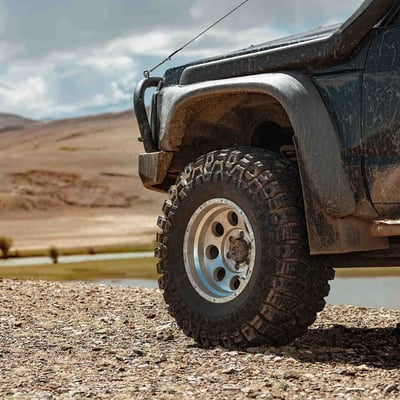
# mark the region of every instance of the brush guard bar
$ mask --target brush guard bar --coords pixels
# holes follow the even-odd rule
[[[141,135],[140,139],[143,143],[146,153],[157,152],[158,150],[153,129],[155,129],[157,124],[156,101],[157,92],[153,94],[151,116],[151,126],[150,124],[145,105],[145,93],[148,88],[155,87],[160,89],[163,78],[159,77],[147,77],[138,83],[135,90],[133,102],[134,104],[134,110]]]

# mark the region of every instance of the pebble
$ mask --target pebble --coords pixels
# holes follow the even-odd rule
[[[386,394],[391,393],[397,390],[398,388],[397,384],[390,384],[388,385],[384,388],[383,393]]]
[[[302,376],[301,375],[298,371],[285,371],[283,374],[283,378],[286,379],[298,379]]]

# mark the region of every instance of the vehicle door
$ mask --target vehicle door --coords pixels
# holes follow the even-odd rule
[[[396,21],[393,25],[377,29],[371,42],[363,78],[362,113],[362,151],[364,158],[365,179],[371,200],[380,215],[388,217],[400,217],[400,83],[400,21]]]

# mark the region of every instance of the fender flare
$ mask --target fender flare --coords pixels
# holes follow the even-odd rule
[[[262,93],[270,96],[280,103],[286,112],[293,127],[303,190],[307,190],[318,203],[321,209],[333,217],[344,217],[354,213],[356,206],[355,198],[345,166],[341,157],[342,149],[334,124],[322,98],[311,80],[302,74],[294,73],[272,73],[204,82],[190,85],[169,87],[163,90],[159,137],[161,150],[168,151],[177,151],[182,143],[188,121],[192,116],[188,115],[189,105],[195,101],[207,100],[211,95],[222,95],[237,92]]]

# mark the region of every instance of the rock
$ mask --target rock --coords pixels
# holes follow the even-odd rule
[[[397,384],[389,384],[384,388],[383,392],[384,394],[388,394],[393,392],[397,390],[398,390],[398,388]]]
[[[145,356],[146,354],[146,352],[141,349],[137,348],[134,348],[132,351],[134,355],[139,356]]]
[[[251,354],[264,353],[266,351],[267,347],[266,346],[262,346],[260,347],[250,347],[246,349],[246,352]]]
[[[298,379],[302,376],[301,375],[298,371],[290,370],[289,371],[285,371],[282,376],[285,379]]]
[[[222,387],[223,390],[232,391],[238,391],[241,389],[237,386],[232,384],[226,384],[222,385]]]
[[[344,390],[346,390],[346,392],[364,392],[365,390],[364,388],[352,387],[348,387]]]
[[[167,358],[165,354],[163,354],[157,359],[156,359],[155,363],[158,364],[160,364],[167,361]]]
[[[227,374],[229,375],[234,374],[240,371],[237,368],[233,367],[229,367],[227,368],[222,370],[221,373],[223,374]]]
[[[370,371],[371,369],[370,367],[364,364],[358,366],[357,367],[356,365],[355,370],[360,371]]]

